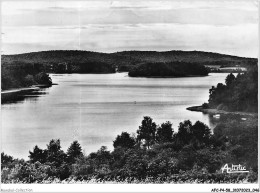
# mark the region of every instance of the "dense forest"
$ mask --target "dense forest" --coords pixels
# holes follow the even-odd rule
[[[245,66],[245,67],[257,64],[257,59],[253,58],[247,58],[228,55],[216,53],[199,51],[189,51],[174,50],[170,51],[161,52],[151,51],[125,51],[121,52],[113,53],[113,55],[117,55],[127,57],[131,59],[135,59],[136,61],[143,62],[161,62],[163,63],[174,62],[199,63],[205,65],[211,65],[234,66],[236,65],[241,66]]]
[[[11,65],[2,65],[1,70],[1,90],[5,90],[13,88],[29,87],[30,86],[40,84],[48,85],[52,85],[52,81],[48,74],[44,71],[43,66],[39,64],[31,64],[20,62],[15,62]]]
[[[204,105],[205,108],[216,108],[220,110],[232,111],[236,111],[257,112],[258,110],[258,66],[251,67],[247,72],[241,74],[240,72],[236,77],[231,73],[226,77],[225,84],[220,83],[215,87],[214,85],[209,91],[209,103]]]
[[[195,76],[204,76],[208,75],[208,71],[206,67],[197,63],[176,62],[171,62],[167,63],[146,63],[134,66],[129,72],[128,75],[132,77],[176,77]]]
[[[257,182],[257,146],[258,142],[257,131],[257,120],[250,120],[244,121],[239,117],[233,117],[227,116],[221,119],[221,124],[216,127],[213,134],[207,125],[198,121],[193,124],[188,120],[180,122],[177,132],[174,131],[170,122],[166,122],[158,125],[149,117],[144,117],[135,135],[131,135],[127,132],[123,132],[115,138],[113,143],[114,147],[114,151],[108,151],[106,147],[102,146],[99,150],[88,155],[83,155],[81,145],[76,141],[72,142],[66,152],[63,151],[59,139],[51,140],[47,145],[46,149],[42,149],[36,145],[29,153],[29,160],[27,161],[16,159],[4,153],[1,154],[1,177],[2,183],[73,183],[77,182],[88,183],[102,183],[106,182],[115,183],[203,183],[230,183],[253,182]],[[225,163],[232,164],[242,164],[245,168],[251,172],[247,173],[226,174],[221,172],[221,168]]]
[[[232,66],[237,65],[246,66],[254,64],[257,64],[257,59],[253,58],[247,58],[228,55],[208,52],[196,51],[181,51],[175,50],[163,52],[149,51],[128,51],[112,53],[103,53],[86,51],[74,50],[50,50],[52,51],[47,51],[27,53],[23,54],[11,55],[1,55],[2,64],[11,64],[16,61],[28,63],[40,63],[46,65],[56,65],[60,63],[69,63],[74,64],[81,63],[98,62],[105,63],[108,65],[125,66],[129,66],[138,64],[146,62],[154,63],[155,62],[160,62],[164,63],[171,62],[183,62],[192,63],[192,62],[210,65],[215,65]]]

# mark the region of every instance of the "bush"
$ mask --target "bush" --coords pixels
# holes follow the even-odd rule
[[[29,74],[24,78],[25,86],[29,87],[27,86],[33,86],[31,85],[37,84],[35,80],[34,79],[33,75],[29,75]]]
[[[72,175],[75,176],[90,176],[94,173],[95,169],[93,161],[90,160],[84,157],[80,157],[76,160],[75,164],[72,165]]]
[[[203,103],[202,106],[203,109],[208,109],[209,108],[209,104],[207,103]]]
[[[118,135],[113,143],[114,148],[120,147],[125,148],[133,148],[135,144],[135,139],[132,137],[130,137],[130,134],[126,132],[122,132],[121,135]]]
[[[38,84],[42,84],[51,85],[52,83],[52,81],[48,74],[44,73],[45,72],[41,72],[35,75],[35,79]]]

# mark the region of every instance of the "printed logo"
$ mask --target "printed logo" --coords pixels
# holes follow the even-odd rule
[[[226,173],[245,173],[250,172],[246,170],[246,167],[241,165],[242,164],[237,165],[233,165],[233,163],[231,167],[228,166],[228,164],[225,164],[221,169],[223,174],[226,170]]]

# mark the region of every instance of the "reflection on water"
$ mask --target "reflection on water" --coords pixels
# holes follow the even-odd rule
[[[27,101],[36,102],[41,95],[45,95],[49,93],[46,90],[46,88],[41,88],[43,89],[28,92],[25,94],[13,94],[9,97],[4,98],[4,100],[2,97],[1,104],[3,104],[18,103],[22,103],[26,100]]]
[[[215,124],[214,120],[207,115],[200,112],[194,112],[186,110],[187,107],[202,104],[208,100],[209,88],[219,82],[224,83],[227,74],[213,73],[208,76],[204,77],[166,78],[134,78],[128,77],[126,73],[117,73],[115,74],[73,74],[51,75],[52,81],[59,84],[49,88],[43,89],[38,93],[33,93],[26,96],[18,102],[5,104],[2,105],[2,147],[5,153],[18,157],[28,158],[28,151],[32,149],[36,144],[42,148],[46,148],[46,144],[52,139],[61,139],[61,145],[65,151],[73,140],[78,140],[87,154],[98,149],[103,145],[107,146],[111,151],[113,142],[117,135],[124,131],[135,134],[144,116],[151,116],[158,125],[166,121],[172,122],[174,130],[177,131],[179,122],[189,119],[193,122],[199,120],[213,128]]]
[[[214,130],[214,129],[219,121],[219,119],[218,118],[214,118],[213,115],[205,114],[203,112],[204,115],[208,117],[209,121],[209,126],[212,130],[212,134]]]

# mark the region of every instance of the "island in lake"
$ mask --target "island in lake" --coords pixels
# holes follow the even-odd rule
[[[204,66],[198,63],[177,62],[169,62],[167,63],[145,63],[137,65],[130,70],[128,74],[129,76],[134,77],[177,77],[196,76],[204,76],[208,75],[208,69]]]

